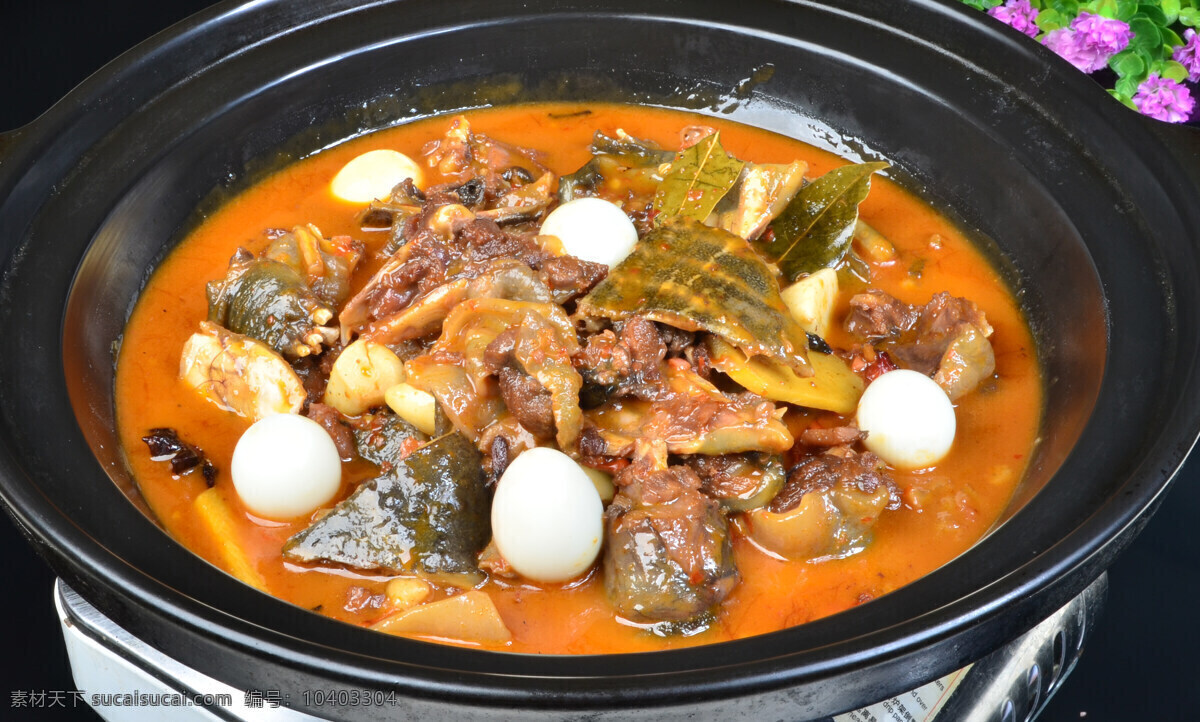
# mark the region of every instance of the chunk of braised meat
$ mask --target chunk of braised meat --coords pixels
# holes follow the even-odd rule
[[[784,513],[798,506],[805,493],[823,493],[838,487],[848,490],[855,490],[866,495],[873,495],[882,488],[887,492],[886,510],[898,509],[901,502],[899,488],[885,471],[883,462],[874,454],[869,452],[858,454],[846,449],[837,449],[827,453],[811,456],[789,471],[786,483],[767,508],[771,513]]]
[[[606,330],[589,338],[585,347],[574,359],[575,366],[580,372],[591,396],[602,401],[629,397],[645,400],[653,400],[662,394],[664,387],[662,365],[668,351],[656,324],[640,316],[635,316],[617,326],[618,333]]]
[[[337,236],[325,238],[314,225],[295,226],[291,231],[273,234],[270,245],[263,251],[263,258],[281,262],[291,267],[303,276],[309,289],[330,308],[340,307],[349,295],[351,278],[355,269],[365,252],[365,244],[348,236]]]
[[[494,298],[541,303],[553,301],[552,293],[544,280],[529,266],[514,259],[498,259],[491,262],[485,271],[471,280],[467,287],[467,298]]]
[[[467,297],[497,294],[467,290],[476,278],[496,274],[498,265],[510,267],[518,264],[529,269],[539,288],[515,288],[525,301],[541,295],[543,289],[555,303],[563,304],[586,293],[607,275],[607,267],[568,256],[556,256],[540,248],[533,234],[504,228],[495,221],[478,215],[460,204],[434,206],[440,196],[431,189],[428,203],[415,222],[417,227],[408,240],[343,308],[339,316],[344,340],[366,328],[373,341],[388,344],[437,332],[437,321],[446,315],[436,306],[447,299],[457,302]],[[433,303],[432,314],[414,313],[410,310],[428,302]]]
[[[993,331],[983,314],[973,302],[941,292],[937,294],[922,308],[912,330],[913,339],[903,339],[909,342],[899,344],[888,351],[898,363],[905,367],[930,375],[935,373],[949,347],[967,327],[972,327],[985,338]]]
[[[986,379],[992,376],[995,370],[995,361],[994,350],[989,341],[985,332],[973,324],[968,324],[958,330],[943,353],[933,378],[947,393],[952,400],[956,400],[977,387]]]
[[[799,560],[841,557],[861,551],[869,542],[874,525],[885,510],[899,508],[900,498],[895,483],[884,473],[882,462],[871,453],[857,454],[845,447],[837,447],[824,453],[809,457],[792,469],[783,488],[766,508],[749,512],[745,518],[749,535],[757,544],[785,558]]]
[[[738,581],[727,522],[717,502],[699,491],[700,480],[690,468],[677,466],[655,471],[637,462],[619,473],[621,490],[606,511],[606,542],[603,563],[606,593],[620,614],[634,621],[650,622],[691,620],[701,616],[728,596]]]
[[[182,440],[173,428],[160,427],[152,429],[141,439],[147,444],[152,461],[164,461],[170,463],[172,474],[178,476],[191,473],[198,467],[208,487],[215,485],[217,470],[201,449]]]
[[[532,267],[540,266],[547,256],[529,237],[503,230],[495,221],[484,218],[475,218],[464,225],[456,237],[460,241],[464,261],[469,262],[487,261],[498,258],[514,258]]]
[[[514,327],[510,327],[499,334],[485,347],[483,355],[483,370],[490,374],[497,374],[508,365],[514,362],[514,356],[518,338],[518,330]]]
[[[545,439],[554,438],[556,429],[550,393],[537,379],[511,366],[505,366],[498,374],[500,392],[506,406],[522,425],[537,437]]]
[[[629,460],[609,453],[614,450],[599,428],[585,423],[580,434],[578,446],[581,464],[588,467],[605,471],[614,474],[629,465]]]
[[[666,357],[671,358],[687,358],[689,353],[696,346],[697,333],[692,331],[686,331],[666,324],[656,323],[655,325],[666,348]]]
[[[554,293],[556,302],[562,304],[583,296],[604,279],[609,268],[604,264],[587,261],[568,255],[563,256],[552,256],[541,262],[539,267],[547,284]]]
[[[716,455],[693,455],[681,457],[680,461],[694,471],[701,481],[700,491],[719,501],[724,509],[731,511],[745,511],[765,506],[777,493],[785,481],[784,465],[780,455],[750,452],[750,453]]]
[[[332,366],[343,349],[340,343],[336,342],[319,356],[309,356],[293,361],[292,366],[303,385],[306,395],[306,404],[318,403],[322,401],[328,381],[332,371]]]
[[[334,408],[323,403],[309,403],[305,412],[306,416],[321,425],[326,431],[333,441],[341,459],[348,462],[357,456],[354,435],[350,428],[343,422],[341,413]]]
[[[365,587],[356,585],[347,589],[346,600],[343,606],[346,611],[352,613],[361,613],[379,610],[383,607],[387,599],[386,594],[373,592]]]
[[[462,182],[479,175],[492,174],[503,177],[504,173],[529,178],[540,176],[547,170],[542,162],[539,151],[514,146],[473,131],[468,120],[462,116],[455,116],[443,137],[426,145],[422,153],[437,169],[440,174]]]
[[[826,428],[814,427],[803,430],[799,436],[799,441],[806,446],[815,447],[826,447],[849,446],[865,438],[866,434],[855,426],[851,425]]]
[[[993,333],[984,313],[970,300],[952,296],[946,292],[938,293],[923,307],[911,306],[881,291],[874,290],[850,298],[851,312],[846,321],[846,329],[852,334],[882,347],[899,366],[932,376],[954,401],[974,389],[995,371],[994,352],[987,338]]]
[[[496,374],[501,397],[509,411],[523,427],[535,436],[542,439],[555,438],[556,431],[551,394],[540,381],[520,368],[515,357],[519,328],[510,328],[497,336],[484,350],[484,370]]]
[[[885,351],[876,351],[871,345],[867,344],[854,352],[849,362],[852,370],[861,376],[865,383],[869,383],[885,373],[900,368]]]
[[[449,260],[442,246],[427,239],[423,239],[415,242],[410,252],[412,259],[394,268],[385,268],[376,278],[377,288],[365,300],[369,313],[375,318],[383,318],[403,310],[419,297],[427,294],[443,282]]]
[[[494,221],[484,218],[478,218],[464,226],[459,236],[464,246],[463,258],[465,263],[463,274],[469,276],[477,275],[479,265],[495,259],[516,259],[538,272],[538,276],[551,292],[555,303],[566,303],[587,293],[607,275],[607,265],[582,260],[571,256],[556,256],[541,249],[530,235],[504,229]]]
[[[718,455],[757,451],[782,454],[794,445],[794,438],[782,420],[783,410],[770,401],[751,393],[727,394],[703,379],[683,359],[672,359],[663,365],[663,384],[652,402],[630,399],[604,404],[589,415],[588,422],[595,430],[595,436],[589,435],[588,450],[598,457],[639,457],[646,443],[660,444],[668,453]]]
[[[897,339],[912,328],[919,314],[917,309],[879,290],[871,290],[864,293],[857,294],[850,299],[850,312],[845,321],[845,328],[851,335],[868,340]]]
[[[483,466],[486,473],[486,484],[493,488],[512,460],[521,453],[538,445],[538,440],[528,429],[513,417],[508,416],[490,425],[481,432],[477,446],[483,454]]]

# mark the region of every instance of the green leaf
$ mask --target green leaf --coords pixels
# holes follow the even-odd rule
[[[1109,66],[1119,75],[1123,77],[1128,76],[1135,76],[1146,72],[1146,62],[1139,56],[1137,52],[1131,49],[1128,49],[1113,56],[1109,62]]]
[[[1136,0],[1118,0],[1118,8],[1116,18],[1125,22],[1129,21],[1137,11],[1138,7]]]
[[[843,166],[832,170],[801,189],[771,226],[771,231],[756,242],[756,248],[767,258],[777,264],[789,283],[795,281],[800,275],[838,264],[849,248],[858,216],[858,206],[869,192],[871,174],[890,166],[884,161]]]
[[[1178,82],[1182,82],[1186,80],[1188,76],[1188,71],[1184,66],[1175,60],[1158,62],[1152,70],[1157,73],[1162,77]]]
[[[1116,18],[1119,10],[1117,0],[1093,0],[1093,2],[1088,3],[1087,8],[1092,12],[1107,18]]]
[[[1143,48],[1153,53],[1159,51],[1162,45],[1162,37],[1157,25],[1146,17],[1136,16],[1128,23],[1135,36],[1129,46],[1133,48]]]
[[[719,142],[719,133],[714,133],[679,154],[664,178],[653,200],[653,208],[660,213],[660,218],[672,216],[683,216],[702,222],[706,220],[713,209],[735,184],[745,163],[726,153]]]
[[[1162,53],[1152,50],[1144,48],[1136,48],[1135,51],[1144,62],[1148,68],[1162,58]],[[1155,50],[1162,50],[1159,48]]]
[[[1117,11],[1116,18],[1124,22],[1128,23],[1130,18],[1134,17],[1134,13],[1138,12],[1138,0],[1117,0]]]
[[[1200,9],[1193,7],[1181,8],[1178,21],[1185,26],[1194,28],[1200,26]]]
[[[1130,97],[1126,95],[1123,95],[1114,89],[1109,89],[1107,92],[1123,104],[1128,107],[1134,110],[1138,110]]]
[[[1076,0],[1047,0],[1045,7],[1048,9],[1052,9],[1068,19],[1073,18],[1080,12],[1080,3]]]
[[[1180,0],[1161,0],[1160,8],[1166,19],[1166,25],[1170,25],[1174,23],[1178,17],[1181,7]]]
[[[1165,27],[1168,23],[1166,16],[1162,10],[1155,4],[1142,3],[1138,7],[1138,14],[1145,17],[1159,27]]]
[[[1119,97],[1126,97],[1131,98],[1137,91],[1142,79],[1131,77],[1123,77],[1116,82],[1114,88]]]
[[[1171,53],[1176,47],[1184,45],[1185,41],[1173,30],[1169,28],[1163,28],[1161,31],[1163,38],[1163,42],[1164,48]]]
[[[1039,13],[1035,21],[1038,28],[1044,32],[1049,32],[1066,26],[1068,22],[1066,18],[1060,13],[1051,9],[1047,9]]]

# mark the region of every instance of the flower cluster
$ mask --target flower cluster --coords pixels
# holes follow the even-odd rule
[[[1156,74],[1151,74],[1140,86],[1132,101],[1141,113],[1160,120],[1178,123],[1187,121],[1195,108],[1195,101],[1186,88],[1175,81],[1160,77]]]
[[[1200,51],[1198,51],[1197,34],[1195,30],[1188,28],[1184,33],[1185,44],[1177,47],[1173,53],[1173,59],[1183,65],[1188,72],[1187,80],[1194,83],[1200,80]]]
[[[1125,49],[1133,38],[1133,33],[1128,24],[1116,19],[1110,19],[1083,11],[1068,27],[1056,29],[1046,34],[1041,42],[1085,73],[1093,73],[1107,66],[1112,57]]]
[[[1007,3],[988,9],[988,14],[1000,21],[1029,36],[1035,38],[1041,33],[1036,24],[1038,10],[1032,7],[1029,0],[1011,0]]]
[[[991,17],[1040,42],[1083,72],[1090,74],[1103,73],[1097,79],[1103,81],[1116,77],[1108,91],[1120,101],[1146,115],[1166,122],[1188,122],[1197,106],[1189,84],[1200,83],[1200,37],[1193,28],[1200,27],[1200,0],[1092,0],[1086,3],[1075,0],[962,0],[967,4],[987,12]]]

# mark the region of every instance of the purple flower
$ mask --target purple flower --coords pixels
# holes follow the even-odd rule
[[[1092,73],[1106,66],[1110,58],[1127,47],[1133,36],[1128,24],[1119,20],[1105,18],[1091,13],[1083,12],[1068,27],[1055,30],[1047,34],[1043,41],[1046,46],[1084,72]]]
[[[992,17],[1031,37],[1036,37],[1040,32],[1035,23],[1039,11],[1031,6],[1030,0],[1007,0],[1004,5],[995,7],[988,10],[988,14]]]
[[[1151,74],[1140,86],[1132,101],[1142,114],[1163,121],[1176,123],[1185,122],[1189,119],[1195,107],[1195,101],[1188,88],[1173,80],[1162,78],[1157,74]]]
[[[1093,48],[1098,52],[1111,56],[1125,49],[1133,38],[1134,34],[1127,23],[1120,20],[1107,18],[1088,12],[1081,12],[1069,26],[1081,36],[1081,42],[1086,46]]]
[[[1200,43],[1196,31],[1189,28],[1184,33],[1185,44],[1176,48],[1173,54],[1173,59],[1183,65],[1188,70],[1188,80],[1192,82],[1200,81]]]

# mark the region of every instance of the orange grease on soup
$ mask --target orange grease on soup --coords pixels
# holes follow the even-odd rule
[[[899,260],[875,269],[871,284],[909,303],[923,303],[940,290],[975,301],[995,329],[996,380],[991,391],[970,393],[957,404],[958,434],[952,453],[931,472],[892,472],[903,493],[903,508],[882,515],[867,550],[842,560],[786,562],[767,556],[739,535],[734,551],[742,581],[721,607],[713,628],[692,637],[661,638],[618,621],[606,600],[599,572],[567,586],[488,581],[482,588],[491,595],[515,640],[505,650],[517,652],[584,654],[656,650],[742,638],[812,621],[883,595],[945,564],[977,541],[1001,515],[1023,473],[1039,429],[1042,395],[1033,340],[1014,298],[984,257],[943,217],[887,180],[877,177],[860,213],[898,247]],[[204,221],[162,264],[148,284],[130,319],[121,347],[116,384],[118,427],[129,465],[149,505],[173,538],[220,567],[221,551],[195,514],[192,501],[206,487],[197,474],[172,479],[168,465],[150,461],[141,438],[152,427],[174,427],[184,439],[200,446],[221,472],[215,486],[236,517],[236,541],[256,566],[272,595],[356,625],[373,622],[380,611],[348,612],[344,607],[351,586],[382,592],[386,579],[342,570],[301,567],[283,562],[279,552],[286,539],[308,525],[309,518],[282,524],[255,519],[241,506],[228,474],[232,451],[249,421],[211,405],[177,379],[180,349],[206,315],[205,282],[224,276],[230,255],[241,245],[258,254],[265,246],[264,230],[312,222],[328,237],[346,233],[378,249],[383,235],[362,232],[355,221],[359,207],[336,200],[327,189],[333,176],[350,159],[371,148],[393,148],[418,159],[423,144],[441,136],[447,120],[435,118],[356,139],[295,163],[243,193]],[[560,174],[571,173],[589,159],[587,147],[596,129],[612,135],[617,128],[675,149],[680,128],[696,121],[719,128],[725,150],[739,158],[767,163],[807,160],[812,178],[845,161],[795,141],[716,118],[699,119],[663,110],[614,106],[582,106],[540,105],[473,112],[472,128],[494,138],[545,152],[544,163]],[[351,493],[353,483],[374,475],[372,464],[348,464],[340,499]],[[838,327],[828,338],[833,347],[845,347],[850,341]],[[918,277],[908,272],[916,256],[926,259]],[[838,317],[844,316],[848,294],[843,288]],[[356,273],[359,282],[371,276],[369,267]]]

